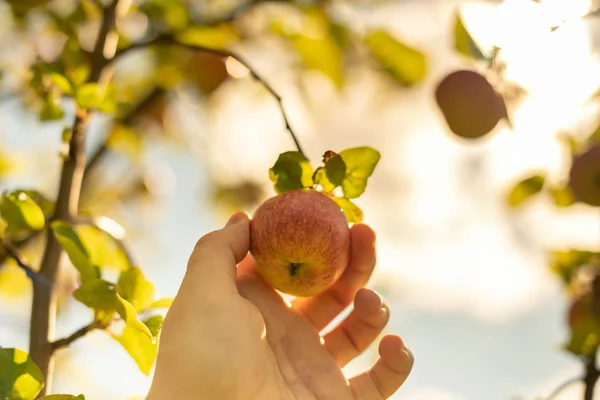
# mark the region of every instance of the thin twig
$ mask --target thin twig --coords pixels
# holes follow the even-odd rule
[[[15,260],[20,268],[21,268],[32,281],[39,281],[47,286],[51,285],[49,281],[44,277],[38,274],[34,269],[29,262],[25,257],[13,243],[6,239],[5,238],[2,242],[2,247],[6,250],[7,254]]]
[[[250,64],[246,59],[230,50],[224,49],[216,49],[208,47],[183,43],[179,42],[172,34],[163,34],[147,41],[135,43],[128,47],[118,51],[113,59],[106,62],[111,62],[134,50],[146,48],[153,45],[169,45],[183,47],[195,51],[200,51],[234,59],[246,68],[254,79],[263,85],[263,86],[276,100],[285,123],[285,127],[290,134],[298,151],[306,156],[302,149],[298,139],[292,127],[288,116],[283,105],[282,97],[278,93]]]
[[[583,381],[584,378],[580,376],[569,379],[561,384],[555,389],[553,391],[546,399],[547,400],[552,400],[570,386],[575,383]]]
[[[53,352],[63,348],[68,347],[72,343],[96,329],[101,329],[100,325],[95,322],[93,322],[81,328],[69,336],[55,341],[51,343],[52,349]]]
[[[165,91],[163,88],[157,87],[152,90],[148,96],[147,96],[125,116],[121,118],[120,122],[126,125],[131,125],[134,121],[157,101],[160,97],[164,95]],[[90,174],[99,164],[101,160],[108,152],[108,137],[104,142],[100,144],[98,148],[92,153],[86,166],[84,177],[84,185],[86,184],[87,178]]]

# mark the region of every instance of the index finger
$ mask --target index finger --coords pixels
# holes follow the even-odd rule
[[[356,294],[369,280],[374,270],[376,258],[375,253],[375,232],[366,224],[356,224],[351,229],[351,254],[350,261],[344,272],[337,282],[324,292],[315,296],[306,298],[298,298],[292,302],[292,307],[310,320],[317,330],[321,330],[325,327],[352,302]]]

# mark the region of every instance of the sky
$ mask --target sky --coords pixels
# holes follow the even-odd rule
[[[584,102],[599,87],[598,48],[592,36],[600,21],[577,21],[590,2],[575,0],[530,2],[513,0],[496,7],[483,3],[465,3],[464,13],[468,27],[483,45],[501,44],[508,64],[507,75],[527,88],[529,93],[513,112],[513,131],[501,123],[489,138],[475,144],[458,143],[448,135],[431,96],[435,83],[447,72],[466,65],[452,50],[451,35],[453,14],[460,1],[412,0],[347,10],[345,16],[360,26],[383,26],[426,52],[430,61],[430,75],[421,87],[399,92],[389,90],[381,80],[358,70],[342,96],[316,74],[306,77],[311,108],[302,103],[293,73],[270,60],[264,47],[243,50],[251,62],[283,96],[293,124],[310,158],[318,159],[325,150],[366,144],[382,150],[382,158],[365,194],[358,201],[378,238],[378,265],[370,286],[379,291],[390,305],[392,317],[385,333],[401,334],[414,353],[417,362],[409,379],[392,400],[529,400],[548,395],[559,383],[580,373],[577,361],[559,348],[568,336],[564,320],[565,300],[558,281],[548,271],[544,250],[551,247],[578,246],[597,250],[600,246],[600,221],[594,211],[582,205],[558,213],[545,198],[535,200],[518,212],[507,210],[502,197],[514,181],[542,168],[558,180],[565,174],[565,150],[556,136],[568,127],[597,124],[599,109]],[[277,154],[292,147],[274,101],[251,79],[238,79],[227,86],[205,107],[183,104],[174,116],[186,120],[185,133],[192,145],[187,153],[157,142],[144,162],[170,171],[174,186],[163,194],[143,226],[149,234],[131,243],[135,256],[149,278],[155,282],[160,296],[174,296],[181,280],[190,251],[199,236],[222,225],[225,221],[208,206],[209,174],[217,172],[224,180],[239,176],[264,176]],[[143,395],[149,382],[118,344],[101,332],[93,332],[59,355],[55,391],[86,394],[89,400],[128,400]],[[0,123],[3,145],[17,154],[58,148],[59,127],[28,120],[12,102],[0,107]],[[18,298],[0,298],[0,344],[27,348],[29,294]],[[85,307],[72,302],[59,318],[57,336],[65,335],[87,323],[89,315]],[[58,161],[46,156],[15,179],[35,183],[40,169],[58,168]],[[366,368],[376,357],[375,345],[345,369],[349,376]],[[582,387],[575,385],[555,400],[582,399]],[[543,30],[561,20],[571,21],[550,36]]]

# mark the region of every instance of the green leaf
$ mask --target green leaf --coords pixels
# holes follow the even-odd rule
[[[309,188],[314,184],[312,179],[314,171],[307,158],[301,153],[297,151],[291,151],[280,154],[277,160],[273,166],[269,171],[270,180],[274,183],[274,187],[277,193],[304,188]]]
[[[549,257],[550,267],[551,271],[559,276],[562,280],[564,284],[569,285],[574,277],[581,268],[591,265],[594,261],[597,254],[589,251],[576,249],[569,249],[571,250],[555,251],[550,252]]]
[[[333,151],[328,151],[324,154],[323,159],[324,167],[318,167],[313,176],[314,184],[320,185],[325,193],[332,193],[336,187],[340,186],[346,175],[346,165],[341,156]]]
[[[313,176],[314,184],[321,186],[324,192],[328,193],[332,193],[337,186],[331,183],[328,178],[324,167],[318,167]]]
[[[540,193],[544,186],[545,182],[545,177],[541,175],[534,175],[523,180],[515,185],[508,194],[507,199],[508,204],[512,207],[518,207],[522,205],[525,201],[529,199],[533,196]]]
[[[187,28],[176,35],[176,40],[180,43],[192,46],[196,46],[204,48],[221,49],[230,45],[239,39],[239,35],[230,24],[226,24],[217,27],[199,26],[197,25]]]
[[[38,394],[44,386],[43,375],[28,353],[22,350],[13,348],[0,348],[0,399],[15,400],[33,400]]]
[[[378,61],[391,76],[397,80],[399,84],[407,87],[412,86],[422,81],[428,73],[428,65],[426,56],[421,52],[406,45],[391,36],[386,32],[382,30],[374,30],[367,34],[364,41],[374,59]]]
[[[43,229],[45,225],[45,217],[43,212],[39,205],[25,192],[21,191],[5,194],[3,195],[0,201],[0,213],[3,220],[7,223],[9,227],[18,230],[23,230],[21,229],[36,231]]]
[[[48,76],[53,84],[65,94],[70,95],[73,93],[73,88],[68,78],[65,76],[57,72],[52,72],[48,74]]]
[[[101,268],[112,268],[120,271],[124,271],[128,269],[132,266],[128,257],[123,248],[115,238],[109,233],[91,224],[81,224],[74,228],[80,240],[88,254],[88,259],[90,263]]]
[[[152,336],[147,326],[140,321],[133,305],[120,296],[115,285],[107,281],[99,279],[95,279],[83,283],[73,294],[76,299],[88,307],[94,309],[97,319],[99,315],[105,321],[115,313],[118,313],[125,322],[127,326],[141,333],[150,337]]]
[[[320,37],[315,37],[299,34],[295,34],[288,37],[290,41],[306,67],[321,72],[331,80],[338,88],[343,86],[344,81],[343,60],[343,52],[338,43],[332,36],[328,35]]]
[[[172,304],[174,299],[170,298],[162,298],[152,303],[149,308],[151,309],[154,308],[169,308]]]
[[[120,336],[111,333],[111,336],[118,341],[133,359],[142,373],[149,375],[156,360],[158,347],[157,344],[158,343],[155,337],[146,335],[138,330],[126,325]]]
[[[380,159],[380,153],[376,150],[370,147],[357,147],[344,150],[339,153],[346,165],[346,175],[341,184],[344,195],[348,199],[360,197],[366,188],[368,179],[372,174]]]
[[[156,315],[149,318],[143,321],[143,322],[148,328],[154,337],[157,337],[163,325],[164,321],[164,317],[160,315]]]
[[[362,222],[364,216],[362,210],[355,204],[346,198],[340,197],[333,197],[333,200],[339,205],[346,217],[349,223],[358,223]]]
[[[477,60],[485,60],[488,58],[483,53],[481,49],[472,37],[470,33],[465,26],[460,12],[457,12],[455,18],[454,33],[455,49],[461,54],[469,58]]]
[[[43,97],[43,102],[41,108],[39,112],[39,117],[40,121],[52,121],[61,120],[64,116],[64,111],[60,105],[60,96],[56,96],[55,94],[48,94]]]
[[[139,267],[134,267],[121,273],[118,283],[118,288],[119,294],[133,305],[137,312],[144,310],[150,307],[153,301],[155,293],[155,288],[154,284],[146,279]]]
[[[76,100],[80,107],[88,109],[95,108],[99,106],[102,102],[104,96],[97,83],[85,83],[77,88],[75,95]]]
[[[40,207],[46,217],[52,215],[55,209],[55,202],[49,199],[38,191],[30,189],[16,189],[13,193],[17,195],[24,192],[28,196]]]
[[[549,192],[556,206],[561,208],[568,207],[575,204],[576,200],[572,191],[568,186],[562,186],[560,187],[553,187],[549,188]]]
[[[311,70],[318,71],[328,78],[338,89],[342,87],[344,82],[344,49],[347,43],[347,34],[342,26],[334,24],[326,11],[318,7],[304,7],[298,10],[303,13],[291,22],[285,17],[270,24],[271,31],[285,39],[297,53],[304,66]]]
[[[64,221],[55,221],[50,224],[56,238],[66,252],[73,266],[79,271],[82,283],[83,282],[96,279],[100,277],[100,271],[98,267],[91,263],[88,251],[87,250],[77,233],[70,224]]]
[[[82,395],[76,396],[68,394],[54,394],[52,395],[45,396],[40,399],[41,400],[85,400],[85,397]]]
[[[325,167],[325,171],[327,178],[331,184],[336,187],[342,184],[342,182],[346,176],[346,165],[344,161],[340,155],[328,150],[324,157]]]
[[[569,324],[571,329],[569,341],[564,345],[564,349],[575,355],[582,356],[590,356],[596,353],[600,345],[600,321],[596,316],[592,308],[591,296],[577,299],[571,306],[569,313]]]

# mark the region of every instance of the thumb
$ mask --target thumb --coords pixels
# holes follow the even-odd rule
[[[248,254],[250,241],[249,224],[249,216],[241,211],[231,217],[224,228],[208,233],[199,239],[189,259],[187,269],[180,291],[187,291],[194,292],[195,297],[199,296],[205,298],[237,294],[236,277],[236,265]]]

